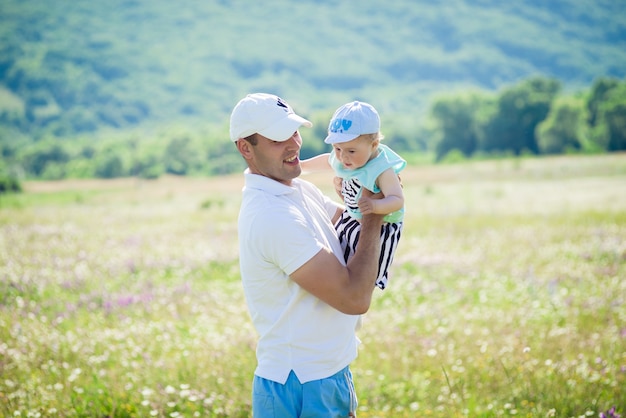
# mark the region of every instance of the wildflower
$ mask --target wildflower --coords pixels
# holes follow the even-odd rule
[[[78,377],[82,372],[83,371],[79,368],[75,368],[71,373],[69,377],[68,376],[68,381],[72,382],[78,378]]]
[[[601,412],[600,414],[600,418],[621,418],[621,414],[618,414],[614,405],[613,407],[608,410],[605,412]]]

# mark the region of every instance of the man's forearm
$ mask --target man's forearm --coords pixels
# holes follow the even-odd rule
[[[380,255],[380,233],[383,216],[371,214],[363,216],[359,238],[355,254],[349,261],[347,266],[354,295],[358,302],[363,312],[368,311],[378,271],[378,266]]]

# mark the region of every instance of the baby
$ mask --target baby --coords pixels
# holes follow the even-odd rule
[[[322,154],[302,162],[303,171],[313,171],[329,168],[333,169],[337,177],[341,178],[341,194],[344,200],[345,210],[335,225],[346,261],[354,254],[359,236],[361,218],[363,214],[385,214],[384,223],[381,229],[381,249],[378,276],[375,284],[383,290],[388,284],[389,270],[402,232],[404,211],[404,197],[401,183],[398,174],[406,165],[406,161],[387,146],[381,143],[383,136],[380,132],[380,118],[374,107],[364,102],[354,101],[341,106],[334,114],[330,122],[325,143],[333,145],[333,152]],[[373,199],[362,194],[364,188],[374,193],[382,193],[383,199]]]

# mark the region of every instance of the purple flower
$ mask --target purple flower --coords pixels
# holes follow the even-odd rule
[[[135,302],[135,300],[134,296],[130,295],[132,296],[122,296],[118,298],[117,302],[118,306],[123,307],[129,306]]]
[[[621,415],[617,413],[616,408],[614,405],[613,407],[608,410],[608,411],[600,413],[600,418],[621,418]]]

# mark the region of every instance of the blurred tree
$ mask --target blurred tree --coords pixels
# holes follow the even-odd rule
[[[587,102],[587,105],[589,117],[589,125],[594,128],[598,122],[598,118],[599,108],[603,102],[607,100],[607,95],[620,84],[618,79],[601,77],[595,80],[591,88]]]
[[[46,164],[44,171],[41,174],[40,178],[47,180],[60,180],[66,177],[67,173],[66,172],[66,163],[60,163],[51,161]]]
[[[95,154],[96,150],[94,146],[90,144],[86,144],[84,145],[83,145],[80,151],[80,155],[85,158],[88,159],[92,158]]]
[[[124,170],[124,164],[122,158],[118,153],[112,152],[108,152],[103,155],[96,158],[95,165],[95,175],[100,178],[111,178],[122,177],[127,174]]]
[[[209,160],[209,167],[208,174],[213,175],[223,175],[232,173],[236,172],[240,172],[244,170],[245,164],[241,156],[230,153],[231,154],[226,154],[217,159]]]
[[[439,161],[448,153],[453,150],[458,150],[466,157],[471,156],[478,148],[479,128],[477,125],[477,113],[480,108],[488,103],[489,99],[485,96],[472,93],[471,94],[454,97],[443,97],[436,99],[431,111],[431,116],[435,122],[437,139],[435,145],[436,160]]]
[[[602,121],[601,123],[606,126],[606,133],[608,138],[607,143],[607,151],[621,151],[626,150],[626,81],[609,91],[606,96],[606,100],[600,104],[597,119]]]
[[[560,90],[560,84],[559,80],[540,77],[535,77],[522,81],[518,85],[505,89],[498,99],[496,112],[485,127],[485,135],[480,149],[487,152],[511,150],[515,155],[519,155],[526,150],[538,155],[539,150],[535,134],[535,130],[538,124],[544,120],[548,114],[552,103]]]
[[[46,165],[54,163],[59,164],[63,164],[69,161],[71,156],[64,143],[51,139],[47,139],[34,144],[26,149],[20,159],[27,174],[37,177],[42,175],[46,169]]]
[[[13,192],[22,192],[23,188],[20,182],[17,178],[0,173],[0,194],[8,193]]]
[[[540,152],[544,154],[553,154],[564,153],[568,151],[581,149],[586,140],[587,134],[587,118],[584,100],[570,97],[556,99],[546,119],[537,126],[537,141]]]
[[[165,170],[168,173],[179,175],[183,175],[190,174],[198,169],[201,164],[200,157],[202,154],[199,148],[195,145],[190,137],[186,136],[171,139],[164,151],[163,159]]]
[[[381,122],[382,126],[381,130],[385,137],[384,142],[399,153],[420,152],[426,152],[428,149],[428,145],[433,135],[432,127],[420,122],[416,120],[416,116],[412,114],[402,115],[395,114],[390,116],[383,116]]]
[[[162,155],[158,151],[153,148],[152,148],[135,153],[132,160],[129,174],[133,176],[137,176],[141,178],[152,179],[160,177],[165,171]]]
[[[13,192],[21,192],[23,189],[20,181],[19,180],[18,176],[11,172],[4,160],[0,158],[0,194],[8,193]]]
[[[332,116],[332,112],[317,112],[310,118],[313,125],[312,129],[304,128],[300,129],[301,136],[303,137],[303,142],[300,154],[300,158],[304,159],[312,157],[319,154],[332,151],[332,147],[324,142],[327,134],[328,125]]]
[[[92,160],[85,158],[77,157],[79,158],[74,158],[65,164],[64,170],[64,174],[65,178],[94,178],[94,165]]]
[[[210,175],[223,174],[227,174],[239,171],[243,171],[245,164],[243,159],[232,142],[222,140],[223,136],[212,136],[207,139],[206,165],[205,173]]]

